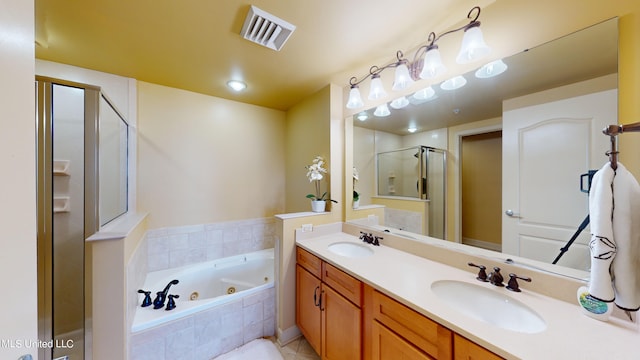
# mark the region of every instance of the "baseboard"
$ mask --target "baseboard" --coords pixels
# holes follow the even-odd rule
[[[277,330],[277,341],[280,346],[283,346],[298,338],[302,335],[298,327],[294,325],[294,326],[291,327],[287,329],[283,330],[279,328]]]
[[[462,241],[463,244],[481,248],[494,251],[501,252],[502,250],[502,245],[500,244],[485,241],[474,239],[464,237],[463,236]]]

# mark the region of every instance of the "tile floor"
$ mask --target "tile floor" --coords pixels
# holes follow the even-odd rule
[[[320,360],[320,358],[303,336],[283,346],[276,345],[285,360]]]

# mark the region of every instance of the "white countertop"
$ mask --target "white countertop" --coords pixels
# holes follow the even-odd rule
[[[353,258],[337,255],[328,250],[328,245],[339,240],[363,244],[356,236],[340,232],[296,241],[298,245],[361,280],[437,322],[503,357],[513,359],[640,359],[640,351],[637,343],[640,339],[638,324],[618,319],[602,322],[585,316],[578,305],[565,302],[526,290],[526,283],[520,283],[522,292],[514,293],[500,287],[475,280],[475,273],[458,269],[385,246],[371,246],[375,253],[369,257]],[[518,300],[536,311],[548,324],[544,331],[533,334],[521,333],[503,329],[459,313],[434,294],[430,285],[437,280],[456,280],[482,286]],[[506,283],[509,274],[503,274]]]

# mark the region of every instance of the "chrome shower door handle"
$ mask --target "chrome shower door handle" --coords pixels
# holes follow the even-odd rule
[[[505,211],[505,214],[510,217],[515,217],[519,218],[520,216],[520,214],[518,213],[514,213],[513,210],[509,209]]]

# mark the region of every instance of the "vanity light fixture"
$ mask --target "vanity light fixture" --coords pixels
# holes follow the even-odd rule
[[[364,106],[364,104],[359,91],[357,84],[356,86],[351,88],[350,90],[349,99],[346,105],[347,108],[352,109],[359,108]]]
[[[499,59],[484,65],[475,72],[475,76],[478,78],[489,78],[500,75],[506,71],[508,67],[501,59]]]
[[[386,104],[379,105],[374,112],[374,115],[378,117],[385,117],[390,115],[390,111],[388,108],[387,104],[385,103]]]
[[[405,58],[403,52],[399,50],[395,53],[397,60],[381,67],[373,66],[369,69],[369,73],[359,80],[356,76],[349,79],[350,89],[349,98],[346,105],[347,109],[354,109],[364,106],[359,90],[359,85],[365,80],[371,77],[369,100],[377,100],[387,96],[379,75],[388,68],[396,68],[393,89],[395,91],[403,90],[409,87],[416,81],[420,79],[429,79],[437,77],[445,72],[446,68],[442,62],[437,42],[443,36],[463,30],[464,32],[461,48],[456,59],[457,62],[462,64],[477,60],[489,54],[491,50],[484,41],[478,20],[481,10],[479,6],[475,6],[469,12],[467,17],[471,21],[464,26],[445,32],[438,36],[433,32],[429,33],[427,44],[422,46],[417,49],[411,62]]]
[[[449,79],[445,81],[440,85],[441,89],[449,91],[453,90],[458,89],[466,85],[467,81],[462,75],[460,75]]]
[[[416,100],[427,100],[431,99],[435,97],[435,93],[434,89],[430,86],[427,87],[416,92],[413,96]]]
[[[387,96],[387,94],[383,86],[382,81],[379,74],[373,74],[372,77],[370,91],[368,97],[369,100],[375,100],[383,98]]]
[[[416,128],[412,126],[413,127],[410,127],[406,130],[411,133],[415,133],[417,130],[417,128]]]
[[[363,111],[359,113],[358,114],[356,117],[359,121],[365,121],[367,120],[369,116],[368,116],[367,112]]]
[[[237,80],[231,80],[227,82],[227,86],[236,92],[240,92],[247,88],[247,84],[241,81]]]
[[[409,100],[404,96],[401,97],[394,100],[390,103],[390,106],[395,109],[400,109],[405,107],[409,104]]]

